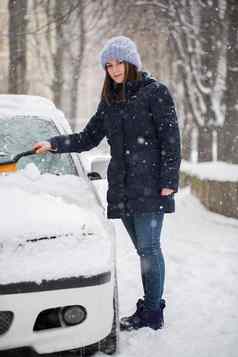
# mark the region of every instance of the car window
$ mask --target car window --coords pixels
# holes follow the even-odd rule
[[[60,135],[58,130],[54,123],[38,117],[26,116],[16,116],[18,117],[0,119],[0,142],[1,162],[10,159],[17,154],[21,152],[31,150],[34,143],[46,140],[53,136]],[[29,163],[33,162],[39,169],[41,173],[64,174],[78,174],[70,154],[62,154],[64,155],[48,153],[44,155],[34,155],[19,159],[17,166],[19,169],[24,168]]]

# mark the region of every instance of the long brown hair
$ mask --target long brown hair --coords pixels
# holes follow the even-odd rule
[[[103,99],[109,104],[116,102],[126,101],[125,87],[125,83],[129,80],[140,80],[141,78],[141,72],[139,72],[136,66],[130,63],[126,62],[124,62],[125,66],[125,77],[122,83],[120,84],[115,84],[115,83],[110,76],[108,72],[107,67],[105,69],[105,77],[101,95],[101,99]],[[114,89],[112,88],[116,88],[116,90]]]

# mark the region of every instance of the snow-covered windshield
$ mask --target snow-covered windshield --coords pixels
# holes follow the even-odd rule
[[[34,143],[46,140],[53,136],[59,135],[60,134],[53,122],[38,117],[26,116],[16,116],[18,117],[0,119],[0,162],[3,162],[24,151],[31,150]],[[20,159],[17,164],[18,168],[21,169],[25,167],[28,163],[33,162],[39,169],[41,173],[64,174],[77,174],[76,169],[71,157],[69,154],[59,155],[49,153],[45,155],[35,155]]]

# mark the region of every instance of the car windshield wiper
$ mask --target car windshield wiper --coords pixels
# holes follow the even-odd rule
[[[49,236],[45,236],[36,238],[27,239],[26,242],[29,243],[33,242],[33,243],[44,240],[50,240],[54,239],[68,237],[66,238],[71,237],[73,237],[74,234],[72,233],[65,233],[67,234],[62,234]],[[91,232],[83,232],[82,235],[87,236],[91,236],[94,234]]]

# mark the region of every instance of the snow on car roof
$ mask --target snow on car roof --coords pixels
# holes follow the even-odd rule
[[[0,220],[0,284],[6,284],[25,281],[35,281],[39,283],[44,279],[48,280],[83,275],[89,276],[111,270],[112,246],[102,213],[101,207],[97,204],[96,199],[88,183],[84,178],[72,175],[66,175],[58,176],[50,174],[41,175],[35,164],[29,164],[25,169],[11,175],[0,175],[0,193],[1,197],[0,216],[5,218]]]
[[[56,107],[53,102],[44,97],[38,96],[26,95],[22,95],[0,94],[0,119],[4,119],[6,117],[23,116],[21,115],[37,116],[47,120],[60,119],[64,118],[64,114],[59,110]]]

